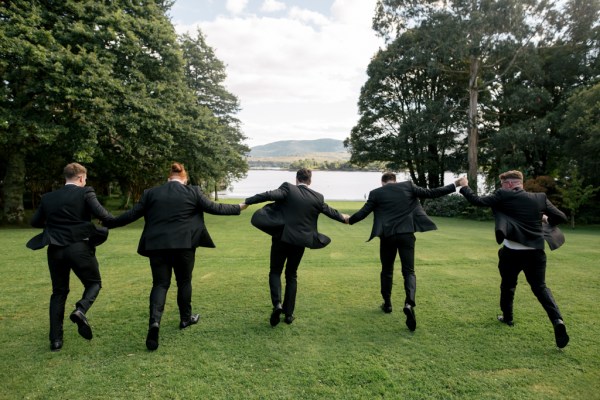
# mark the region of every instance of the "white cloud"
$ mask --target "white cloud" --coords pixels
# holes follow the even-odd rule
[[[226,83],[228,89],[240,99],[242,110],[239,116],[250,146],[267,143],[275,140],[330,137],[340,139],[346,138],[358,120],[357,103],[361,87],[366,81],[366,70],[371,58],[382,43],[371,28],[371,21],[375,6],[375,0],[336,0],[331,7],[331,16],[293,6],[286,17],[274,18],[257,15],[250,15],[242,17],[218,17],[213,21],[198,23],[209,45],[215,49],[216,54],[226,65],[228,77]],[[197,25],[177,28],[179,32],[186,31],[195,33]]]
[[[323,14],[305,9],[297,7],[292,7],[289,13],[289,17],[294,20],[297,20],[302,22],[314,24],[318,26],[326,25],[330,21]]]
[[[286,7],[285,3],[275,0],[265,0],[262,5],[261,7],[261,11],[269,13],[273,12],[282,11],[286,9]]]
[[[226,9],[233,14],[239,14],[243,12],[246,7],[248,0],[227,0],[226,5]]]

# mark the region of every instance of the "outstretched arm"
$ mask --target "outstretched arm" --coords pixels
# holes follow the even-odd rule
[[[247,205],[251,205],[268,201],[273,201],[282,200],[286,198],[288,194],[289,190],[288,184],[284,183],[278,189],[264,192],[255,195],[245,199],[244,203]]]
[[[341,213],[337,210],[331,207],[327,204],[323,203],[322,209],[322,213],[329,217],[330,218],[338,221],[343,223],[347,223],[346,220],[347,214],[343,214]]]
[[[351,226],[352,225],[358,222],[359,222],[368,216],[373,210],[375,206],[375,201],[371,198],[370,194],[369,198],[362,208],[348,218],[348,222]]]

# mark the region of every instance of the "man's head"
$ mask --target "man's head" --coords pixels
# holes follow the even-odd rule
[[[184,165],[180,163],[176,162],[173,162],[170,168],[169,175],[169,180],[178,180],[186,184],[188,179],[187,171],[185,169]]]
[[[296,174],[296,179],[297,183],[302,183],[308,185],[312,184],[311,183],[312,173],[311,169],[303,168],[299,170],[298,170]]]
[[[78,163],[71,163],[66,165],[63,171],[63,175],[67,183],[72,183],[78,186],[85,186],[87,177],[87,171],[85,167]]]
[[[382,185],[384,185],[388,183],[395,183],[396,181],[396,176],[394,173],[390,172],[387,172],[382,175],[381,180]]]
[[[510,189],[523,186],[523,174],[519,171],[515,170],[511,170],[503,173],[499,176],[501,181],[502,187],[506,189]]]

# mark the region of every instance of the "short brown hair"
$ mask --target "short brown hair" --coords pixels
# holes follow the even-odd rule
[[[186,180],[189,178],[188,177],[187,173],[183,164],[177,162],[173,162],[170,168],[169,178],[171,178],[175,176],[180,177],[178,178]]]
[[[64,167],[63,174],[64,178],[68,180],[71,180],[80,175],[85,174],[87,175],[87,169],[83,166],[81,164],[77,163],[72,163],[68,164]]]
[[[499,177],[501,181],[510,180],[518,180],[523,181],[523,175],[520,171],[516,170],[510,170],[499,175]]]
[[[382,175],[381,180],[382,183],[392,182],[396,182],[396,174],[395,174],[391,172],[387,172]]]
[[[301,168],[303,169],[298,170],[296,174],[296,178],[298,182],[309,184],[311,183],[312,173],[311,169],[305,168]]]

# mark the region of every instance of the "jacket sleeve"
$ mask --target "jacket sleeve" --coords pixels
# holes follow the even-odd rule
[[[95,192],[92,187],[86,187],[86,191],[84,196],[85,201],[91,212],[95,217],[102,221],[114,219],[114,216],[103,207],[98,200]]]
[[[37,228],[43,228],[45,227],[46,219],[45,214],[42,203],[36,211],[33,216],[30,222],[31,226]]]
[[[289,187],[287,183],[283,183],[278,189],[257,194],[246,199],[245,200],[245,204],[251,205],[268,201],[273,201],[284,200],[287,196],[289,192]]]
[[[371,193],[366,203],[364,204],[362,208],[352,215],[349,220],[349,224],[352,225],[358,222],[359,222],[368,216],[373,210],[375,206],[375,202],[371,195]]]
[[[567,218],[565,214],[556,207],[546,198],[545,200],[546,206],[544,212],[548,217],[548,224],[552,226],[558,225],[558,224],[567,222]]]
[[[212,201],[197,188],[198,201],[200,205],[202,211],[215,215],[240,215],[241,210],[239,205],[217,203]]]
[[[335,209],[330,207],[327,203],[323,203],[321,212],[330,218],[336,220],[340,222],[345,222],[344,218],[339,211]]]
[[[104,226],[110,228],[122,227],[130,223],[135,221],[140,218],[144,215],[145,207],[145,200],[147,191],[145,191],[141,198],[139,202],[134,205],[133,208],[129,210],[115,218],[109,218],[102,221]]]
[[[417,186],[413,184],[413,191],[417,197],[422,198],[437,198],[455,192],[456,188],[455,184],[453,183],[445,186],[432,189],[424,188]]]
[[[478,196],[473,192],[471,188],[467,186],[463,186],[460,190],[460,192],[466,199],[469,203],[476,206],[485,207],[492,207],[500,202],[501,200],[499,193],[500,193],[500,189],[491,195],[487,196]]]

